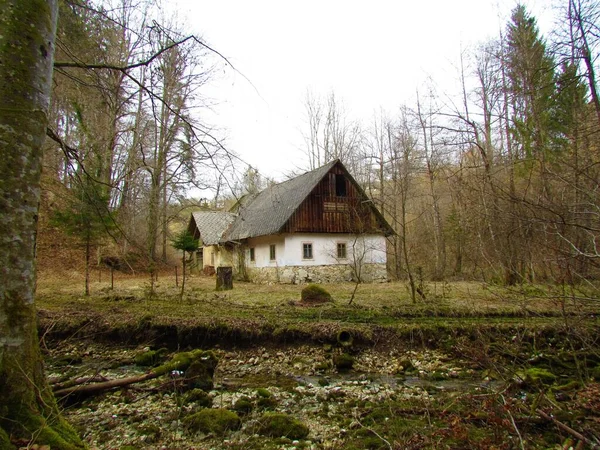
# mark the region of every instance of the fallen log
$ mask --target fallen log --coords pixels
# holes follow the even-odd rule
[[[558,427],[580,441],[581,441],[588,445],[592,449],[600,449],[600,446],[596,444],[592,441],[583,435],[567,425],[561,422],[552,416],[540,409],[537,409],[536,412],[542,417],[547,420],[552,422]]]
[[[203,360],[208,360],[210,365],[216,365],[216,357],[213,352],[200,350],[196,350],[189,352],[184,352],[174,355],[170,361],[160,366],[155,368],[144,374],[135,376],[89,384],[79,384],[57,389],[53,392],[56,397],[66,397],[73,394],[84,395],[90,395],[119,387],[122,387],[156,378],[166,374],[176,373],[178,375],[184,372],[196,361]]]

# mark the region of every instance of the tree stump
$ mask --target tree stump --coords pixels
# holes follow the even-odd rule
[[[216,275],[216,291],[225,290],[229,290],[233,289],[233,274],[232,267],[218,267]]]

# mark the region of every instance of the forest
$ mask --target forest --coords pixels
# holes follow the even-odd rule
[[[464,51],[456,73],[463,85],[458,96],[438,91],[431,81],[413,104],[400,105],[398,114],[383,113],[365,121],[352,120],[334,91],[323,97],[306,92],[306,123],[299,126],[306,141],[307,171],[339,157],[374,200],[398,234],[389,242],[390,275],[395,279],[472,280],[508,284],[544,281],[578,283],[597,277],[598,145],[600,114],[596,77],[598,50],[598,8],[592,1],[566,5],[557,12],[563,27],[548,38],[541,36],[535,21],[521,5],[496,39]],[[127,2],[108,12],[65,3],[61,6],[51,111],[44,160],[44,194],[42,206],[50,219],[93,247],[113,244],[99,253],[143,260],[146,266],[167,262],[174,223],[185,219],[190,207],[225,208],[245,193],[265,186],[270,176],[259,173],[221,144],[219,131],[202,122],[202,109],[211,106],[201,93],[219,63],[228,64],[212,49],[167,21],[143,16]],[[201,190],[203,198],[195,200],[188,195]]]
[[[568,0],[556,5],[557,26],[545,37],[525,6],[517,4],[496,38],[464,50],[456,64],[460,93],[444,92],[432,81],[422,84],[413,103],[399,104],[396,113],[349,112],[335,90],[324,96],[306,90],[304,124],[297,124],[305,143],[306,172],[340,158],[395,231],[387,240],[388,283],[367,287],[352,283],[324,286],[331,294],[325,303],[305,301],[298,286],[263,286],[237,281],[232,292],[215,292],[213,279],[195,274],[180,290],[181,241],[192,210],[224,210],[275,181],[246,163],[204,117],[219,100],[206,97],[204,89],[223,70],[238,71],[219,50],[188,31],[157,2],[70,0],[0,0],[0,61],[0,130],[1,174],[0,264],[3,279],[0,294],[0,449],[153,448],[598,448],[600,444],[598,309],[600,264],[600,102],[596,78],[600,45],[600,4],[593,0]]]

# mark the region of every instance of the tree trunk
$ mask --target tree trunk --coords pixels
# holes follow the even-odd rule
[[[74,449],[84,447],[76,434],[60,417],[59,412],[46,380],[38,344],[34,298],[35,282],[35,251],[43,143],[48,119],[58,0],[0,0],[0,62],[0,155],[0,277],[2,281],[0,288],[0,448],[12,448],[9,437],[29,439],[35,436],[35,442],[51,445],[52,449]]]
[[[86,238],[85,247],[85,296],[90,296],[90,254],[91,246],[90,237],[89,234]]]
[[[180,295],[180,299],[182,300],[183,298],[185,286],[186,276],[186,253],[184,249],[183,253],[182,262],[182,273],[183,271],[182,278],[182,283]]]
[[[232,267],[218,267],[217,270],[216,286],[216,290],[229,290],[233,289],[233,278]]]

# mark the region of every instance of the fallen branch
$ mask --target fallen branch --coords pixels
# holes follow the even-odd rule
[[[94,382],[94,383],[103,382],[109,381],[109,379],[99,374],[93,374],[95,375],[86,376],[64,381],[59,379],[55,381],[51,380],[49,381],[52,387],[55,392],[59,390]]]
[[[57,389],[53,392],[56,397],[65,397],[74,394],[80,394],[89,395],[120,387],[126,386],[156,378],[174,371],[183,372],[195,361],[199,359],[204,359],[215,358],[213,352],[206,352],[202,350],[196,350],[189,352],[184,352],[174,355],[171,361],[151,370],[151,371],[141,375],[89,384],[79,384]]]
[[[66,396],[77,393],[78,394],[90,394],[100,392],[118,387],[121,387],[159,377],[159,376],[163,375],[152,372],[148,372],[148,373],[141,375],[97,383],[89,384],[77,385],[61,389],[54,391],[55,396],[59,397]]]
[[[600,446],[596,444],[586,437],[580,433],[576,431],[567,425],[559,421],[555,418],[540,409],[536,409],[536,412],[542,417],[547,420],[552,422],[559,428],[568,433],[577,439],[583,442],[588,445],[593,449],[600,449]]]

